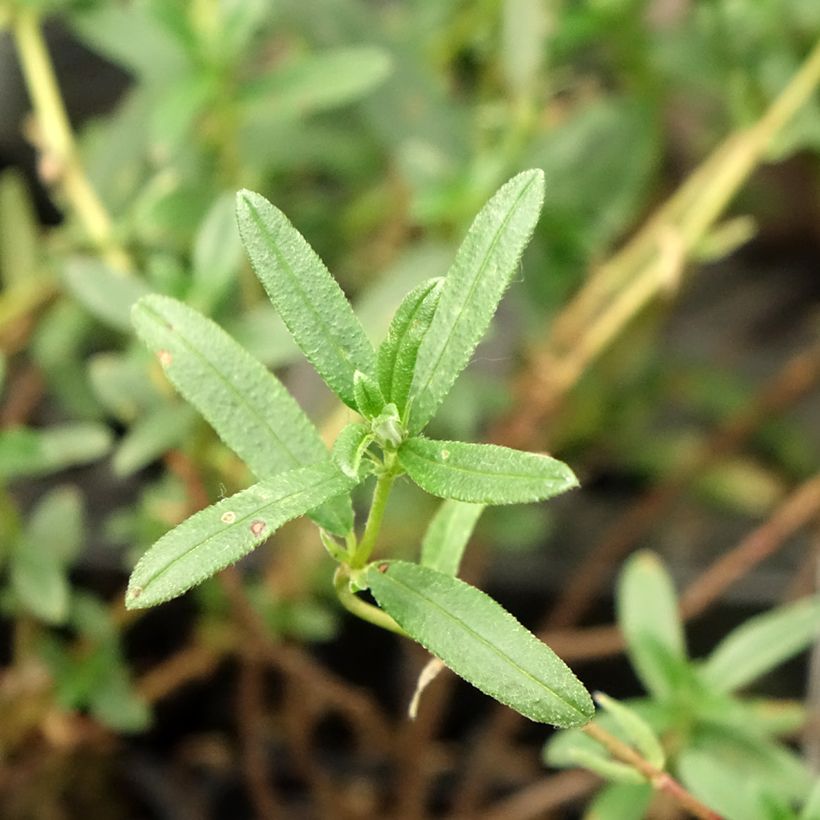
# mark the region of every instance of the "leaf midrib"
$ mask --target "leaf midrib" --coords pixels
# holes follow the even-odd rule
[[[509,656],[501,652],[496,645],[471,628],[466,622],[456,617],[434,599],[430,598],[411,586],[390,575],[388,571],[383,577],[417,596],[423,601],[430,604],[446,618],[459,625],[477,641],[487,647],[501,659],[520,672],[539,687],[545,690],[558,700],[580,715],[586,717],[584,713],[543,681],[539,679]],[[520,629],[524,630],[523,626],[510,614],[505,612]],[[563,663],[555,654],[554,658]],[[549,647],[543,644],[550,652]]]

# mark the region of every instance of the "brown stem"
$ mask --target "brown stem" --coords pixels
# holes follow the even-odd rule
[[[702,820],[722,820],[722,817],[696,798],[668,773],[656,768],[632,748],[594,722],[590,722],[583,727],[583,731],[606,749],[613,758],[632,767],[642,774],[654,788],[667,794],[693,816]]]

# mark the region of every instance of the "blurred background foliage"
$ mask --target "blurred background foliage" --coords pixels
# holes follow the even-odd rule
[[[429,276],[443,274],[468,222],[498,185],[523,168],[542,167],[549,183],[543,218],[491,333],[436,420],[434,434],[550,450],[571,463],[585,489],[549,506],[495,510],[481,522],[466,575],[486,578],[532,626],[562,590],[552,628],[612,620],[609,568],[635,545],[652,544],[685,581],[809,487],[788,536],[816,517],[818,452],[817,335],[820,109],[817,91],[820,6],[815,0],[404,0],[2,0],[0,58],[0,538],[3,675],[0,681],[0,789],[4,818],[180,816],[179,799],[188,797],[190,816],[231,816],[228,804],[265,816],[266,779],[285,791],[283,816],[384,816],[386,796],[398,791],[398,817],[477,808],[542,777],[530,762],[517,773],[438,745],[438,725],[453,744],[484,731],[456,707],[440,724],[430,717],[414,746],[400,715],[419,657],[342,620],[328,594],[330,566],[299,524],[288,527],[226,583],[210,582],[181,602],[141,618],[121,609],[122,586],[135,557],[188,513],[250,483],[246,469],[169,386],[130,328],[129,305],[150,290],[178,297],[211,316],[285,380],[330,440],[347,417],[303,362],[251,273],[238,242],[232,196],[242,186],[262,192],[290,217],[338,277],[374,338],[380,339],[403,292]],[[809,532],[757,572],[743,576],[700,639],[704,651],[746,615],[813,587],[815,537]],[[357,764],[315,773],[309,728],[330,708],[364,733],[386,711],[400,740],[365,743]],[[431,507],[403,485],[389,511],[385,540],[412,555]],[[638,694],[622,664],[584,666],[595,646],[574,665],[583,680],[617,694]],[[398,787],[373,757],[407,775],[426,747],[440,753],[410,789]],[[293,680],[306,691],[301,740],[286,724]],[[74,131],[51,92],[39,33],[44,32]],[[785,676],[770,693],[801,698],[801,683]],[[197,691],[218,717],[191,716],[190,694]],[[285,694],[259,694],[257,683],[273,673]],[[124,748],[131,774],[104,755]],[[394,664],[401,672],[367,664],[369,656]],[[377,691],[364,705],[354,684]],[[247,710],[265,720],[248,729]],[[498,755],[498,731],[485,744]]]

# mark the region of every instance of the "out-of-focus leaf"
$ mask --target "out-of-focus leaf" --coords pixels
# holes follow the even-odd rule
[[[624,763],[615,760],[597,743],[579,730],[570,730],[558,734],[551,739],[544,751],[545,761],[552,766],[563,768],[583,767],[614,783],[629,784],[644,784],[646,779],[635,769]]]
[[[113,455],[112,464],[115,473],[120,476],[128,476],[148,465],[179,444],[193,427],[198,415],[190,406],[179,403],[167,403],[158,407],[145,416],[137,420],[118,445]]]
[[[38,231],[33,207],[22,175],[16,170],[6,170],[0,176],[0,283],[7,287],[32,278],[36,275],[38,263]]]
[[[149,352],[139,349],[139,355],[112,353],[100,353],[91,358],[88,365],[89,382],[96,397],[108,412],[118,420],[129,423],[138,417],[150,411],[165,400],[151,380],[146,378],[146,361]]]
[[[410,636],[439,658],[452,670],[482,691],[534,721],[565,727],[581,725],[592,717],[594,706],[586,690],[562,660],[489,596],[464,582],[426,567],[400,561],[388,561],[370,565],[363,574],[363,579],[379,604]]]
[[[759,677],[810,646],[820,633],[820,596],[815,596],[776,609],[750,619],[729,634],[714,650],[701,669],[701,675],[710,686],[719,691],[730,692],[749,684]]]
[[[46,549],[55,556],[60,563],[67,564],[73,561],[82,547],[85,527],[83,499],[78,489],[72,485],[59,486],[46,494],[32,510],[26,525],[24,538],[28,544],[38,545],[37,549]]]
[[[16,598],[23,607],[38,618],[50,624],[62,624],[68,615],[70,591],[68,581],[60,558],[50,547],[50,543],[34,543],[24,539],[12,557],[10,569],[11,585]]]
[[[421,557],[421,564],[443,573],[455,576],[458,572],[464,551],[480,515],[485,507],[481,504],[472,504],[448,499],[441,504],[428,526],[422,542]]]
[[[137,693],[131,680],[125,662],[117,658],[118,662],[107,666],[106,673],[97,680],[90,695],[88,706],[92,714],[105,725],[119,732],[132,733],[144,731],[151,723],[151,713],[147,703]]]
[[[56,425],[49,428],[39,429],[20,427],[0,431],[0,479],[7,480],[24,476],[45,475],[70,467],[95,461],[107,453],[111,444],[111,434],[105,426],[88,423]]]
[[[329,51],[304,58],[290,65],[277,66],[268,75],[245,86],[242,93],[242,102],[257,109],[256,118],[260,115],[278,119],[303,117],[320,110],[341,106],[357,100],[382,82],[389,74],[391,66],[389,55],[379,47],[361,46]],[[248,115],[254,117],[253,111]]]
[[[216,199],[203,220],[194,239],[192,258],[192,281],[189,300],[206,314],[221,300],[233,285],[243,257],[243,250],[236,224],[233,194],[226,194]]]
[[[117,330],[127,332],[131,331],[130,312],[132,307],[138,299],[151,291],[145,283],[133,276],[127,276],[116,272],[97,259],[74,257],[66,262],[63,271],[63,278],[71,294],[96,318]]]
[[[539,0],[504,0],[502,26],[502,64],[507,85],[513,95],[528,95],[534,88],[546,49],[545,42],[548,30],[547,7]]]
[[[586,809],[583,820],[643,820],[646,811],[653,797],[653,787],[649,784],[634,785],[630,784],[610,784],[599,791]]]
[[[799,816],[799,820],[820,820],[820,780],[818,780],[812,789],[806,802]]]
[[[633,746],[645,760],[657,769],[663,770],[665,763],[665,754],[660,741],[651,727],[637,712],[626,705],[602,693],[597,693],[594,697],[597,704],[609,714],[622,731],[629,744]]]
[[[676,671],[686,660],[685,642],[678,610],[677,598],[671,580],[659,559],[652,553],[645,551],[636,554],[628,560],[618,580],[617,597],[618,621],[626,639],[629,657],[637,673],[648,690],[660,698],[669,697],[677,686]]]

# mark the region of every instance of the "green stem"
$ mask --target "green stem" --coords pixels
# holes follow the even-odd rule
[[[22,71],[35,113],[44,159],[52,166],[47,176],[59,180],[64,194],[92,240],[112,267],[123,272],[132,269],[131,260],[115,239],[111,219],[87,177],[80,161],[74,137],[40,25],[40,16],[34,9],[21,7],[13,13],[13,31]]]
[[[394,619],[381,609],[368,603],[349,590],[347,575],[337,572],[334,584],[339,601],[346,610],[357,617],[379,627],[407,638],[407,633],[396,623]]]
[[[394,468],[395,455],[390,454],[385,457],[385,470],[378,479],[374,492],[373,499],[363,535],[351,559],[350,565],[354,570],[363,567],[370,558],[380,530],[386,506],[396,475]]]

